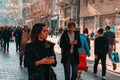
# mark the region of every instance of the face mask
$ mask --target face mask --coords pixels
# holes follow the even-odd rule
[[[89,35],[85,33],[84,35],[86,36]]]

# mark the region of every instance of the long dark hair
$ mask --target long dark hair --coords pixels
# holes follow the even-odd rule
[[[88,28],[86,28],[83,30],[83,34],[86,34],[84,33],[88,34]]]
[[[40,34],[42,30],[43,27],[46,26],[44,23],[38,23],[34,25],[33,26],[33,27],[31,31],[30,38],[31,38],[31,42],[39,41],[38,40],[38,34]]]

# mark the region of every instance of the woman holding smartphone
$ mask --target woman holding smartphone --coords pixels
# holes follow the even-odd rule
[[[24,66],[27,67],[28,71],[28,77],[29,79],[27,80],[53,80],[51,79],[52,75],[50,73],[51,68],[53,70],[51,66],[52,64],[52,66],[56,66],[56,57],[54,51],[54,43],[47,41],[46,39],[48,35],[48,29],[46,25],[42,23],[38,23],[34,25],[32,29],[30,37],[31,39],[30,43],[27,43],[25,49],[25,55],[24,62]]]

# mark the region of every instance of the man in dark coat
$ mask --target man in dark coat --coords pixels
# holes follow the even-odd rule
[[[7,47],[7,52],[9,52],[9,43],[10,39],[12,36],[11,32],[8,27],[9,26],[5,26],[5,28],[3,32],[3,36],[4,44],[4,54],[6,51],[6,45]]]
[[[17,26],[17,27],[14,33],[16,44],[16,52],[19,51],[20,51],[20,46],[22,35],[22,31],[20,26]]]
[[[100,59],[101,59],[102,69],[102,80],[103,80],[107,79],[105,78],[106,74],[106,57],[108,50],[108,39],[103,36],[103,29],[102,28],[97,31],[98,35],[98,36],[95,40],[94,46],[95,46],[94,50],[95,56],[95,61],[94,68],[94,72],[95,76],[97,72],[97,67]]]
[[[62,35],[61,34],[60,43],[60,47],[62,51],[62,56],[61,63],[63,63],[64,70],[65,76],[65,80],[72,80],[76,80],[77,75],[78,71],[79,58],[78,55],[78,48],[81,48],[81,44],[79,36],[81,34],[77,32],[74,32],[75,28],[76,27],[74,22],[70,22],[68,25],[68,31],[64,31]],[[72,74],[71,79],[70,78],[70,65],[72,68]]]

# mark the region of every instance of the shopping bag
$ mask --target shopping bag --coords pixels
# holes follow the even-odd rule
[[[81,54],[79,54],[79,59],[78,70],[81,70],[86,71],[87,69],[86,57],[86,53],[85,55],[83,50]]]
[[[120,62],[119,57],[119,56],[118,52],[113,52],[111,56],[111,59],[113,63],[119,63]]]

